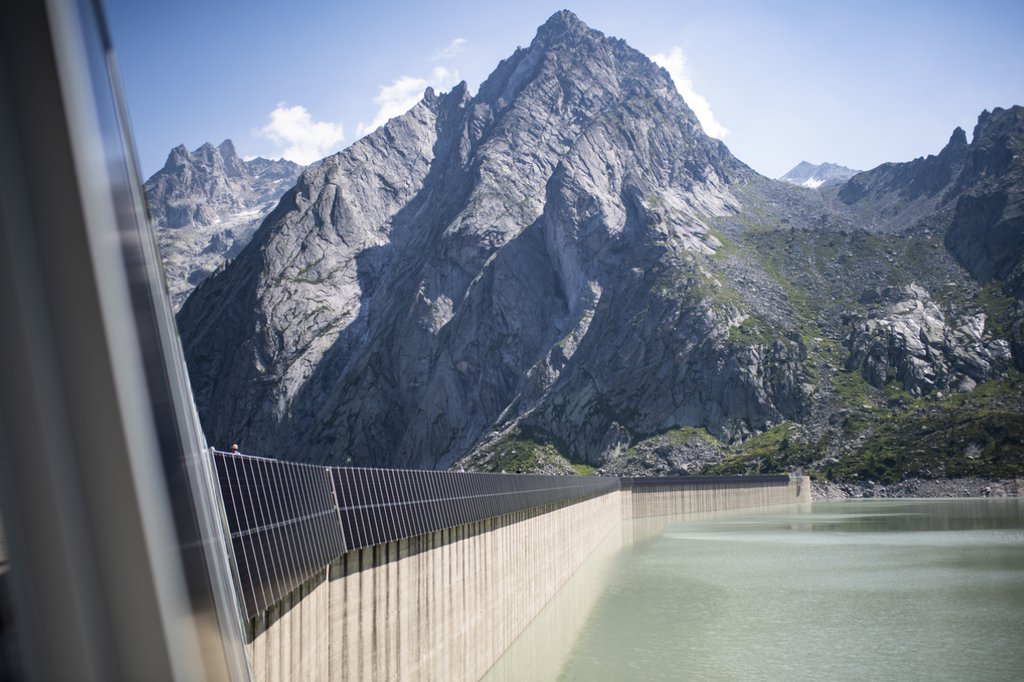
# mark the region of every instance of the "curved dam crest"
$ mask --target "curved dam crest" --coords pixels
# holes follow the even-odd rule
[[[225,453],[214,454],[230,534],[237,585],[245,611],[246,649],[254,680],[476,680],[482,678],[545,608],[592,555],[638,540],[648,526],[652,535],[664,529],[660,517],[811,502],[809,478],[784,476],[645,478],[632,479],[325,468]],[[623,520],[650,519],[651,524],[623,524]]]

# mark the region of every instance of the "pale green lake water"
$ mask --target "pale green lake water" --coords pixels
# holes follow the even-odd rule
[[[972,500],[847,501],[670,523],[659,533],[645,520],[628,537],[651,535],[648,539],[622,543],[598,555],[556,599],[492,671],[490,679],[629,680],[1023,680],[1024,671],[1024,500]]]

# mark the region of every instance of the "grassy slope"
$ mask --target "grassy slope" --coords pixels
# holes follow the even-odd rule
[[[989,330],[997,337],[1008,338],[1014,302],[1003,294],[998,281],[983,288],[968,280],[935,235],[883,235],[850,230],[842,232],[780,228],[747,219],[736,252],[750,254],[788,296],[791,318],[787,327],[799,329],[809,349],[809,373],[818,388],[818,417],[830,420],[828,427],[813,429],[786,422],[729,449],[729,458],[706,473],[776,472],[803,469],[815,476],[835,480],[872,480],[891,483],[911,476],[934,478],[965,476],[1024,477],[1024,384],[1019,373],[984,383],[971,393],[916,399],[893,383],[876,390],[857,373],[843,370],[841,340],[845,331],[844,316],[867,313],[868,307],[859,300],[866,283],[876,288],[914,284],[925,286],[942,309],[986,313]],[[735,337],[756,342],[773,333],[761,324],[755,336],[738,329]]]

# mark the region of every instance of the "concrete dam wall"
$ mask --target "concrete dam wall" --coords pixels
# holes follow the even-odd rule
[[[248,642],[249,660],[255,680],[479,680],[596,550],[636,540],[630,518],[650,518],[654,534],[663,516],[810,502],[807,477],[771,476],[631,479],[324,468],[221,453],[214,454],[224,502]]]

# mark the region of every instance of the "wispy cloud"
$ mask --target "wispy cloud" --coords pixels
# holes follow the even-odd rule
[[[729,130],[717,121],[706,98],[694,90],[693,84],[686,72],[686,61],[681,47],[672,47],[667,54],[661,53],[651,55],[651,60],[668,71],[680,94],[697,117],[706,133],[712,137],[723,139],[729,134]]]
[[[282,157],[303,165],[311,163],[322,158],[332,151],[336,151],[337,145],[345,139],[342,124],[323,121],[314,121],[308,111],[301,105],[289,106],[282,101],[269,115],[270,123],[253,131],[255,135],[268,138],[278,146]]]
[[[394,80],[390,85],[382,85],[373,101],[378,107],[376,114],[369,125],[361,123],[357,126],[357,135],[361,137],[387,122],[391,118],[404,114],[421,99],[424,91],[428,86],[440,90],[445,90],[458,83],[458,72],[438,65],[432,71],[429,77],[423,78],[404,76]]]
[[[448,46],[434,55],[431,59],[431,61],[438,61],[450,59],[461,52],[467,42],[467,40],[463,38],[455,38]]]

